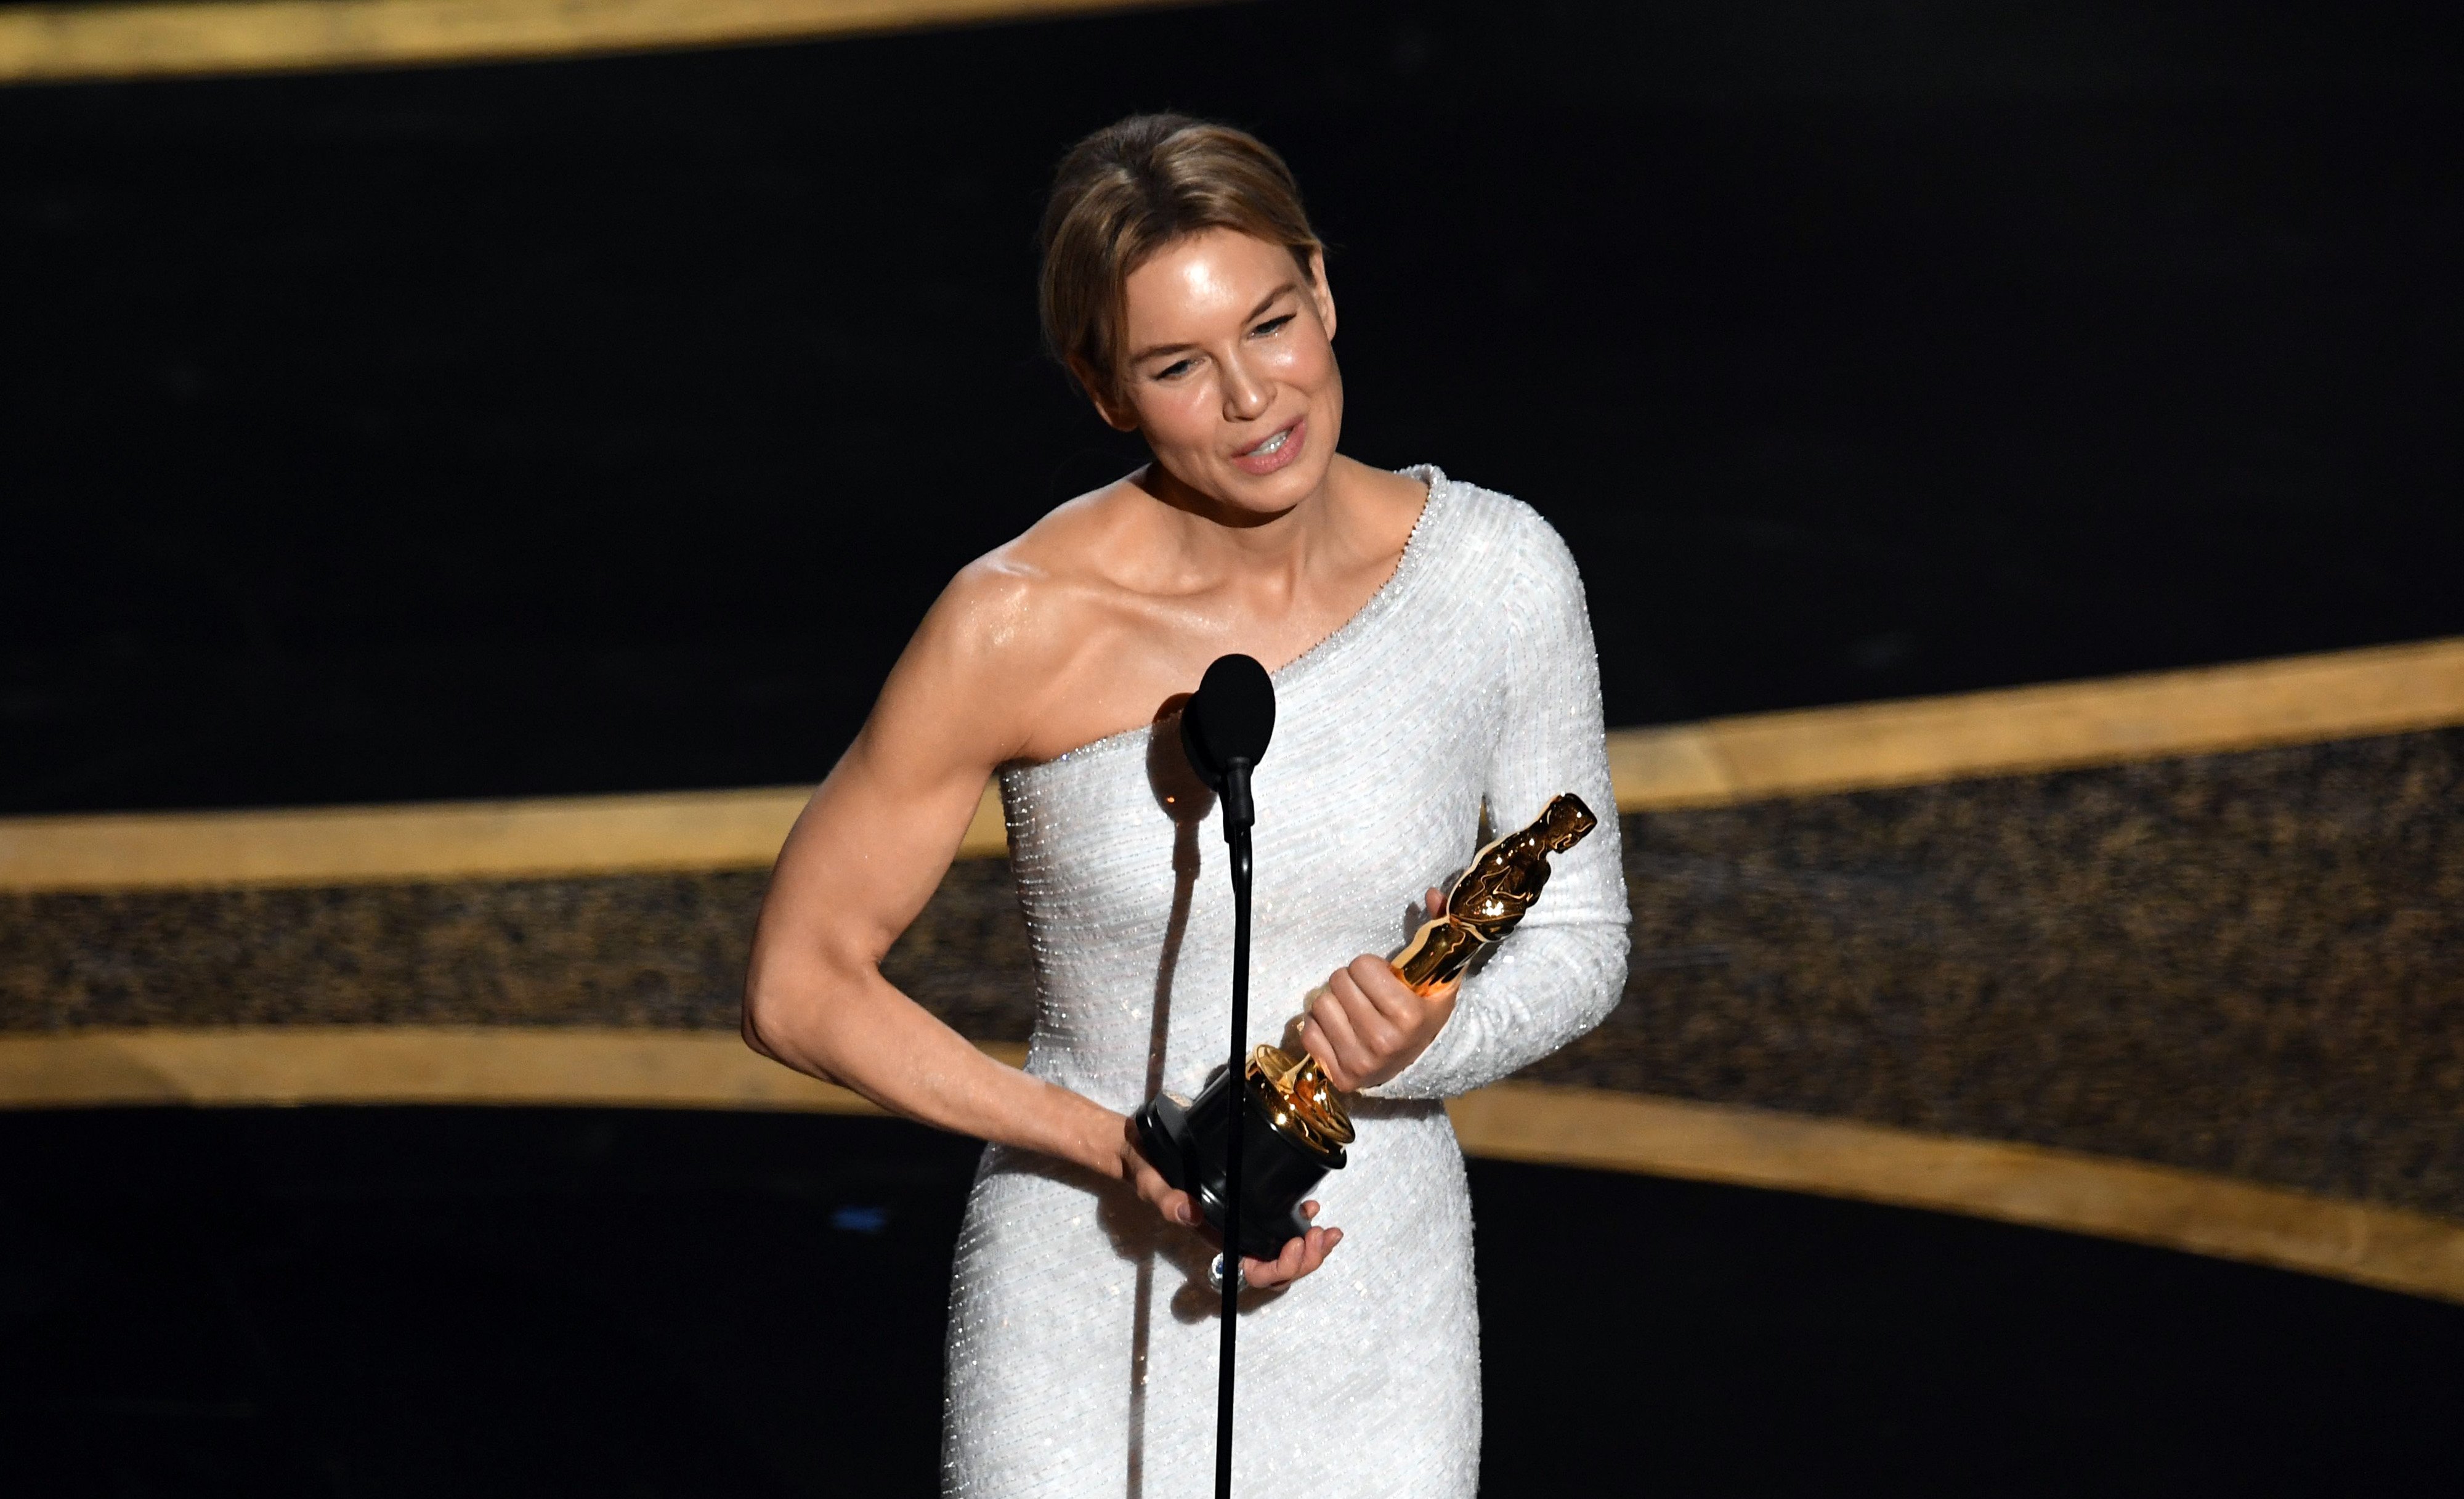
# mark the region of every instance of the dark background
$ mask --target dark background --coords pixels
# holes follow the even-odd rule
[[[1426,462],[1532,500],[1567,533],[1588,573],[1613,721],[1631,724],[2463,633],[2458,272],[2464,272],[2464,93],[2453,4],[1423,4],[1257,5],[743,51],[401,73],[0,90],[0,813],[781,783],[823,773],[919,612],[954,567],[1133,462],[1035,350],[1030,231],[1050,163],[1074,137],[1133,109],[1177,105],[1255,127],[1292,158],[1333,249],[1355,456]],[[922,1492],[930,1489],[949,1249],[975,1146],[883,1121],[567,1110],[0,1112],[0,1488],[49,1495]],[[1813,1198],[1477,1161],[1489,1492],[2397,1492],[2452,1470],[2464,1310],[2182,1254]]]
[[[1425,460],[1532,500],[1567,533],[1589,577],[1613,721],[1634,723],[2267,655],[2464,631],[2458,345],[2464,114],[2453,5],[2233,4],[1253,5],[765,49],[400,73],[0,91],[0,276],[12,289],[0,367],[0,811],[294,803],[797,782],[824,772],[940,580],[1050,505],[1133,462],[1036,352],[1030,232],[1050,162],[1077,135],[1136,107],[1181,106],[1253,126],[1291,157],[1334,249],[1353,454],[1385,465]]]
[[[949,1258],[976,1148],[891,1120],[606,1111],[350,1110],[0,1114],[0,1487],[30,1496],[634,1496],[905,1495],[934,1491]],[[1639,1494],[2390,1494],[2452,1488],[2453,1413],[2464,1397],[2464,1309],[2155,1249],[1865,1204],[1610,1174],[1475,1161],[1485,1390],[1484,1493],[1503,1499]]]

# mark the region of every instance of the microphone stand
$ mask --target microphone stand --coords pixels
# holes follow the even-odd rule
[[[1250,793],[1251,761],[1237,757],[1227,763],[1221,801],[1234,899],[1231,1011],[1227,1082],[1236,1100],[1244,1096],[1251,921],[1252,853],[1250,833],[1255,812]],[[1231,1499],[1238,1303],[1242,1283],[1240,1249],[1243,1152],[1245,1113],[1235,1103],[1234,1127],[1227,1131],[1221,1317],[1216,1467],[1216,1499]]]
[[[1275,696],[1270,675],[1253,657],[1231,652],[1211,663],[1181,715],[1181,739],[1192,767],[1218,794],[1234,893],[1233,981],[1227,1069],[1220,1079],[1227,1105],[1221,1223],[1223,1248],[1217,1261],[1221,1302],[1216,1481],[1217,1499],[1230,1499],[1232,1488],[1236,1359],[1241,1267],[1243,1138],[1247,1126],[1245,1072],[1251,934],[1252,773],[1270,742],[1275,721]],[[1189,1132],[1181,1107],[1159,1095],[1138,1113],[1138,1130],[1179,1172],[1175,1185],[1198,1195],[1203,1192],[1203,1171],[1189,1156],[1197,1141],[1176,1142]]]

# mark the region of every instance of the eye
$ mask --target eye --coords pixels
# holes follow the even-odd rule
[[[1262,321],[1253,331],[1252,337],[1268,337],[1283,330],[1293,319],[1295,314],[1287,313]]]
[[[1153,378],[1159,380],[1176,380],[1185,375],[1195,368],[1196,363],[1195,359],[1184,358],[1155,371]]]

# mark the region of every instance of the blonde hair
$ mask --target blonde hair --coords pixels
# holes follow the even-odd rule
[[[1308,279],[1315,280],[1310,258],[1324,248],[1308,218],[1293,175],[1278,154],[1248,133],[1179,114],[1133,115],[1085,138],[1062,159],[1042,224],[1043,260],[1039,300],[1045,337],[1051,355],[1088,379],[1102,399],[1117,399],[1124,354],[1121,346],[1128,277],[1146,260],[1176,241],[1218,228],[1237,231],[1288,250]]]

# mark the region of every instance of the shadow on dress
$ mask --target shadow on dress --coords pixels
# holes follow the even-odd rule
[[[1148,781],[1158,805],[1175,824],[1173,902],[1158,959],[1143,1096],[1151,1097],[1161,1088],[1168,1048],[1172,991],[1200,865],[1198,838],[1200,824],[1215,804],[1214,794],[1189,766],[1180,739],[1180,711],[1188,697],[1184,694],[1166,700],[1151,725],[1147,747]],[[1143,1201],[1108,1193],[1099,1211],[1115,1245],[1135,1260],[1126,1499],[1143,1499],[1143,1458],[1148,1360],[1156,1259],[1167,1254],[1181,1262],[1184,1272],[1203,1276],[1203,1246],[1190,1235],[1171,1234]]]

